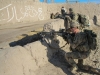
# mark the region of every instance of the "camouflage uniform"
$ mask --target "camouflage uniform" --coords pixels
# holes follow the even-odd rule
[[[64,24],[65,30],[68,30],[70,27],[71,18],[70,17],[66,15],[64,20]]]
[[[61,13],[60,15],[58,11],[54,16],[54,19],[59,18],[61,18]]]
[[[80,22],[80,28],[79,26],[80,30],[87,29],[88,29],[90,24],[89,23],[89,16],[88,15],[78,14],[79,15],[78,20],[79,24]]]
[[[69,13],[70,11],[69,15],[71,19],[77,21],[78,19],[78,14],[75,13],[72,8],[69,8]]]
[[[70,29],[70,22],[75,21],[79,20],[78,19],[78,15],[74,13],[73,9],[71,8],[69,8],[70,13],[66,15],[64,20],[64,24],[66,31],[69,27]]]
[[[85,33],[83,32],[78,32],[80,33],[76,33],[75,36],[71,37],[73,36],[66,37],[68,38],[68,42],[70,43],[70,50],[73,52],[69,52],[65,54],[65,57],[68,63],[74,68],[76,67],[77,69],[79,65],[80,66],[83,66],[83,59],[87,58],[89,56],[90,52],[90,50],[88,44],[87,38]],[[78,66],[77,65],[75,61],[74,60],[74,59],[78,59]]]
[[[60,15],[58,11],[56,14],[52,13],[51,14],[50,18],[53,19],[62,18],[61,13]]]

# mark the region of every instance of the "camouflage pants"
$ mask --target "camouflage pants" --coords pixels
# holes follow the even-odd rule
[[[82,66],[83,64],[83,59],[87,58],[89,55],[89,53],[88,52],[84,53],[76,52],[69,52],[65,54],[65,58],[70,65],[74,68],[74,67]],[[77,65],[75,61],[74,60],[74,59],[78,59],[78,66]]]
[[[65,31],[66,30],[70,28],[70,26],[71,18],[68,16],[66,16],[64,22]]]

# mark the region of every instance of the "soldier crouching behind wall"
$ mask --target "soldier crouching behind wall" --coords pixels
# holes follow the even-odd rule
[[[84,32],[80,32],[80,30],[78,28],[79,25],[78,22],[74,21],[75,22],[71,22],[70,25],[70,30],[74,35],[74,37],[70,36],[72,35],[67,36],[68,41],[70,44],[70,50],[73,52],[69,52],[65,54],[65,57],[67,61],[67,62],[72,66],[67,69],[69,70],[73,73],[75,73],[76,70],[78,70],[78,67],[82,67],[83,65],[83,59],[87,58],[90,54],[91,51],[90,50],[88,44],[87,38],[85,33]],[[78,59],[78,63],[75,62],[74,59]]]

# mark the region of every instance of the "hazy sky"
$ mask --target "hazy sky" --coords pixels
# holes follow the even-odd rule
[[[78,0],[77,1],[86,3],[88,2],[99,3],[100,3],[100,0]],[[55,3],[62,3],[66,2],[66,0],[54,0]],[[46,0],[48,1],[49,4],[50,2],[50,0]],[[77,0],[69,0],[70,1],[75,1]],[[40,0],[40,2],[43,2],[43,0]]]

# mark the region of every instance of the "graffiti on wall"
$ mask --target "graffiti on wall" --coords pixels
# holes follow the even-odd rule
[[[34,18],[32,17],[36,18],[36,16],[39,20],[43,20],[44,18],[43,14],[42,16],[43,11],[42,13],[42,8],[38,8],[37,11],[33,6],[27,5],[29,6],[25,6],[22,8],[18,9],[17,10],[15,6],[12,6],[12,4],[10,4],[0,9],[0,21],[5,21],[9,22],[13,20],[14,19],[15,19],[19,22],[24,19],[28,17],[30,17]],[[17,15],[21,14],[20,15],[20,16]]]

